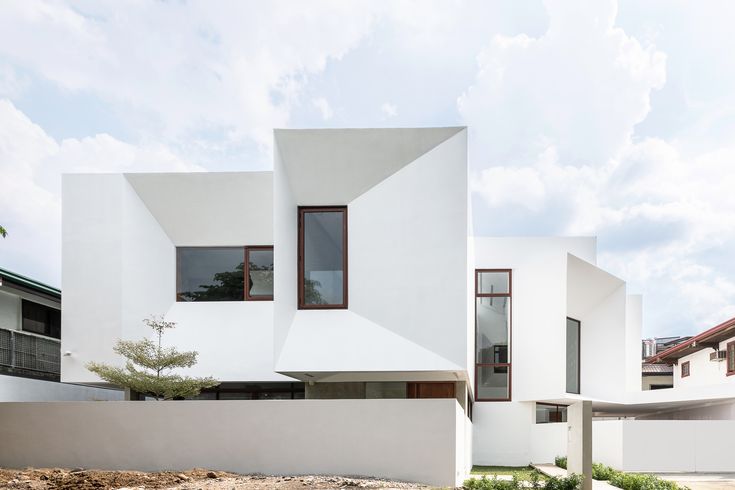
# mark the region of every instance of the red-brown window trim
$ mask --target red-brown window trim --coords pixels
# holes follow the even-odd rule
[[[513,309],[512,292],[512,269],[475,269],[475,348],[473,354],[475,357],[475,402],[504,402],[512,400],[512,349],[513,345],[512,336],[512,313]],[[506,297],[511,299],[511,305],[508,322],[508,340],[509,344],[508,357],[511,362],[505,363],[477,363],[477,303],[476,299],[483,297]],[[508,394],[507,398],[480,398],[478,389],[479,371],[479,367],[505,367],[508,369]],[[508,293],[480,293],[478,279],[480,273],[508,273]]]
[[[273,251],[273,245],[259,245],[257,246],[246,246],[244,253],[244,273],[245,301],[273,301],[273,295],[250,295],[249,291],[250,289],[250,272],[249,263],[250,265],[249,257],[250,251]]]
[[[348,213],[347,206],[298,206],[298,239],[297,262],[298,277],[297,292],[297,299],[298,309],[348,309]],[[304,301],[304,262],[303,258],[304,254],[304,215],[310,212],[343,212],[343,261],[342,265],[343,269],[343,302],[339,304],[319,305],[321,304],[306,304]]]
[[[686,361],[681,364],[681,376],[682,378],[691,376],[690,375],[690,361]]]
[[[730,369],[731,357],[735,357],[735,340],[726,344],[726,375],[728,376],[735,375],[735,369],[731,370]],[[733,362],[733,363],[735,367],[735,362]]]

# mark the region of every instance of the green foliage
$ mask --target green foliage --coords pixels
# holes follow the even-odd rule
[[[592,478],[596,480],[609,480],[617,471],[612,468],[601,463],[592,463]]]
[[[512,480],[503,480],[495,478],[489,478],[484,474],[480,479],[472,478],[464,481],[462,488],[468,490],[524,490],[530,487],[515,474]],[[563,478],[552,477],[547,480],[542,487],[539,473],[533,472],[529,481],[531,489],[544,488],[548,490],[577,490],[581,488],[582,478],[577,475],[573,475]]]
[[[195,396],[199,394],[201,389],[216,386],[221,383],[210,377],[204,378],[194,378],[178,375],[171,371],[176,368],[188,368],[196,364],[198,352],[194,351],[180,352],[173,347],[162,347],[161,342],[164,330],[176,327],[174,322],[166,322],[161,319],[151,318],[143,321],[153,329],[157,337],[157,343],[149,339],[137,341],[118,341],[113,349],[116,353],[127,359],[125,369],[100,363],[91,362],[86,365],[87,369],[95,373],[104,380],[119,386],[150,395],[159,400],[167,400]]]
[[[552,477],[547,480],[544,487],[547,490],[576,490],[581,489],[583,481],[583,477],[577,474],[573,474],[563,478],[556,477]]]
[[[544,480],[547,478],[530,465],[518,467],[516,466],[485,466],[477,465],[472,468],[471,474],[476,475],[485,475],[489,476],[498,475],[516,475],[519,479],[529,481],[536,479]]]
[[[681,490],[689,488],[681,486],[674,482],[668,481],[649,474],[634,474],[615,471],[609,480],[610,484],[624,490]]]
[[[323,297],[321,293],[318,289],[322,285],[319,281],[308,279],[304,279],[304,295],[306,304],[326,304],[326,301]]]
[[[558,456],[556,457],[555,458],[555,466],[565,469],[567,468],[567,457]]]
[[[7,231],[4,227],[0,226],[0,237],[1,235],[4,239],[7,235]]]

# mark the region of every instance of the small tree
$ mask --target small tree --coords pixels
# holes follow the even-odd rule
[[[162,347],[162,336],[165,330],[175,327],[175,322],[164,322],[162,318],[151,317],[143,322],[154,330],[157,336],[157,343],[150,339],[135,341],[118,340],[113,350],[127,360],[125,369],[100,363],[90,362],[86,364],[86,368],[108,382],[142,393],[152,395],[158,400],[167,400],[198,395],[202,389],[216,386],[221,383],[211,377],[203,378],[193,378],[171,373],[174,368],[187,368],[196,364],[198,355],[197,351],[179,352],[173,347]]]
[[[5,228],[1,226],[0,227],[0,237],[1,235],[4,239],[7,235],[7,232]]]

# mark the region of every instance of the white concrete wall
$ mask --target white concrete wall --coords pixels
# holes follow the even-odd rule
[[[86,467],[115,470],[182,470],[199,467],[243,473],[364,475],[419,482],[445,487],[460,485],[465,473],[464,461],[457,458],[464,440],[457,437],[457,429],[464,426],[463,414],[455,400],[275,400],[271,401],[225,401],[68,403],[0,403],[0,466],[8,468],[39,467]]]
[[[652,385],[656,384],[661,385],[668,385],[673,386],[673,375],[661,375],[657,376],[641,376],[641,390],[650,390]]]
[[[532,428],[534,424],[535,411],[533,403],[525,402],[476,402],[473,407],[473,461],[475,465],[498,465],[521,466],[528,464],[532,459]]]
[[[623,421],[594,421],[593,438],[594,444],[593,459],[624,471],[642,472],[735,472],[735,458],[732,457],[731,442],[735,436],[735,421],[695,420],[627,420]]]
[[[642,334],[643,297],[639,294],[634,295],[628,294],[626,299],[625,310],[625,369],[626,375],[625,390],[634,392],[641,390],[641,377],[642,379],[640,353]]]
[[[556,456],[566,456],[567,450],[567,436],[568,428],[566,423],[546,423],[544,424],[533,424],[531,427],[531,454],[530,461],[533,463],[553,463]]]
[[[466,377],[468,346],[467,313],[467,195],[466,130],[416,130],[277,131],[274,171],[274,235],[277,266],[275,273],[275,325],[276,371],[300,376],[322,372],[352,372],[364,377],[386,371],[403,372],[407,381],[413,372],[456,372]],[[297,205],[348,205],[348,310],[296,310],[296,304]],[[346,146],[343,137],[353,142]]]
[[[592,238],[494,238],[476,237],[474,241],[475,252],[474,265],[476,269],[512,269],[512,334],[511,351],[512,373],[512,399],[520,401],[531,401],[564,397],[565,389],[565,363],[567,298],[567,254],[571,253],[593,263],[596,258],[596,240]]]
[[[714,385],[729,385],[735,388],[735,375],[727,376],[727,364],[725,360],[717,362],[710,361],[709,356],[715,351],[710,348],[706,348],[699,351],[679,359],[678,364],[674,366],[673,376],[675,389],[683,389]],[[690,364],[690,375],[683,378],[681,376],[681,365],[688,361]],[[726,350],[726,346],[728,342],[735,341],[735,337],[731,337],[719,343],[719,350]]]
[[[0,375],[0,402],[39,402],[62,401],[87,401],[110,400],[123,400],[123,391],[104,389],[95,387],[69,384],[4,375]]]

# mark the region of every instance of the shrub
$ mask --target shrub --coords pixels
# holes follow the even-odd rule
[[[558,467],[565,469],[567,468],[567,457],[558,456],[556,457],[555,458],[555,465]]]
[[[601,463],[592,463],[592,478],[596,480],[610,480],[611,478],[617,471],[612,468]]]
[[[514,476],[513,480],[510,481],[506,480],[501,480],[494,477],[492,478],[488,478],[484,475],[479,479],[473,478],[466,480],[463,484],[463,488],[467,490],[521,490],[520,481]]]
[[[577,490],[582,488],[583,478],[579,475],[573,474],[564,478],[552,477],[545,483],[545,490]]]
[[[687,487],[683,487],[671,481],[661,479],[653,475],[647,474],[634,474],[619,472],[615,471],[609,481],[610,484],[624,490],[678,490],[687,489]]]

